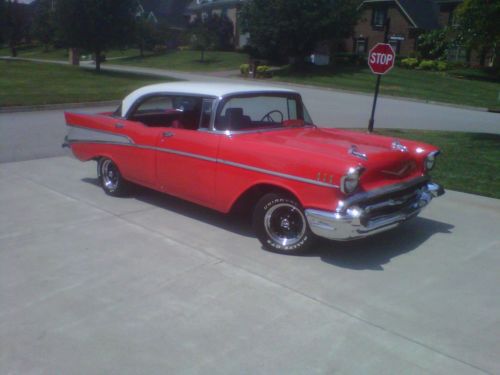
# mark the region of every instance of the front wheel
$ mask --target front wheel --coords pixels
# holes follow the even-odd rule
[[[113,196],[122,196],[126,194],[128,190],[128,185],[126,180],[124,180],[118,168],[115,163],[111,160],[106,158],[99,159],[97,170],[98,168],[98,176],[102,187],[106,194]]]
[[[300,254],[309,250],[313,244],[315,239],[313,234],[310,230],[303,210],[300,205],[296,200],[277,193],[269,193],[262,197],[255,206],[253,217],[253,225],[255,233],[265,249],[274,252],[284,254]]]

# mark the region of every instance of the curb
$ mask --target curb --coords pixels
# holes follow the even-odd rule
[[[468,110],[472,110],[480,112],[492,112],[492,110],[485,107],[477,107],[436,101],[420,99],[408,97],[394,96],[382,94],[379,94],[379,98],[383,98],[401,101],[411,102],[441,106],[454,108]],[[286,81],[272,80],[271,82],[277,83],[281,85],[288,86],[302,87],[310,89],[316,89],[328,91],[333,92],[337,92],[355,95],[361,95],[366,96],[373,97],[373,93],[371,93],[360,91],[356,91],[345,89],[328,87],[326,86],[312,85],[297,83],[290,82]],[[265,79],[256,79],[252,81],[257,81],[266,82]]]
[[[212,78],[219,78],[233,80],[239,80],[246,81],[276,83],[277,85],[301,87],[312,89],[316,89],[328,91],[367,96],[373,96],[373,93],[316,85],[303,84],[277,80],[255,79],[234,76],[224,77],[219,77],[209,74],[207,75],[200,72],[187,72],[179,71],[180,74],[188,74],[199,75]],[[479,107],[450,103],[406,97],[386,95],[380,94],[379,97],[395,100],[435,105],[467,110],[471,110],[481,112],[500,113],[500,109],[494,109],[483,107]],[[121,65],[108,64],[108,71],[117,71],[132,74],[156,77],[164,77],[168,75],[168,70],[163,73],[157,72],[137,71],[133,72],[133,68],[145,69],[152,69],[162,70],[164,69],[142,67],[128,66],[124,70]],[[0,60],[15,60],[36,62],[43,63],[51,63],[65,65],[70,65],[67,62],[59,60],[50,60],[34,59],[18,57],[14,58],[6,56],[0,56]],[[20,110],[16,110],[15,107],[9,107],[13,110],[4,109],[0,108],[0,113],[25,111],[45,109],[52,109],[37,106],[33,106],[34,109]],[[93,66],[83,64],[79,68],[88,69]],[[83,107],[97,104],[85,105],[88,103],[80,103]],[[180,78],[171,77],[175,80],[185,80]],[[76,103],[75,107],[80,107]],[[105,70],[105,64],[102,69]]]
[[[0,108],[0,114],[8,113],[25,112],[39,111],[50,110],[67,109],[78,108],[84,108],[106,106],[112,106],[119,105],[120,100],[114,100],[112,101],[91,102],[77,103],[63,103],[42,105],[26,106],[17,106],[2,108]]]

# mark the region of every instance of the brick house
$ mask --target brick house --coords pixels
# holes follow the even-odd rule
[[[239,11],[243,4],[248,0],[193,0],[187,8],[186,12],[191,20],[197,17],[203,17],[210,14],[226,15],[233,23],[234,43],[234,47],[239,48],[244,47],[248,42],[248,34],[241,33],[239,29],[238,20]]]
[[[463,0],[365,0],[360,4],[361,18],[355,28],[352,38],[346,41],[345,45],[348,52],[364,55],[377,43],[384,41],[384,26],[386,19],[390,18],[389,42],[393,47],[398,56],[407,56],[413,54],[416,50],[417,39],[420,34],[428,31],[441,28],[453,24],[453,13],[456,7]]]

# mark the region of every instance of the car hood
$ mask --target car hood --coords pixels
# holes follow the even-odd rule
[[[394,138],[386,137],[360,132],[335,129],[312,128],[299,128],[246,134],[242,137],[248,141],[255,142],[259,148],[268,147],[278,154],[298,153],[309,159],[322,160],[328,167],[329,172],[338,175],[343,175],[351,167],[361,166],[365,169],[364,180],[368,183],[372,180],[386,180],[390,181],[404,179],[422,172],[420,165],[423,156],[427,154],[426,149],[431,150],[432,146],[405,140],[398,141],[401,146],[406,146],[398,149],[393,147]],[[414,152],[419,148],[419,153]]]

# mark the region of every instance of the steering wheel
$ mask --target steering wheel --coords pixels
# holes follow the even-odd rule
[[[283,122],[284,118],[284,116],[282,112],[278,110],[272,110],[265,114],[260,121],[262,122],[281,123]],[[281,120],[279,121],[275,121],[275,120],[272,116],[272,114],[278,114],[281,116]]]

